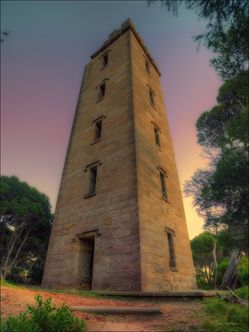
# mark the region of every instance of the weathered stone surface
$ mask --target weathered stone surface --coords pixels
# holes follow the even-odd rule
[[[160,83],[159,72],[154,62],[150,62],[150,75],[145,69],[145,58],[151,59],[134,29],[133,25],[127,24],[122,28],[113,40],[109,40],[105,47],[100,53],[96,52],[90,63],[86,66],[81,88],[58,197],[53,227],[50,240],[43,279],[43,285],[47,287],[81,287],[84,279],[83,273],[91,273],[91,288],[97,290],[156,291],[196,288],[194,270],[182,200],[173,151]],[[84,250],[84,239],[94,238],[93,272],[82,266]],[[169,250],[165,226],[174,231],[174,241],[176,261],[176,268],[173,272],[169,266]],[[89,185],[89,170],[88,165],[97,161],[97,178],[95,195],[85,198]],[[162,198],[162,194],[158,166],[167,171],[167,184],[168,202]],[[93,121],[102,116],[102,138],[94,143],[94,126]],[[105,97],[98,101],[98,85],[107,78]],[[155,124],[160,130],[160,148],[155,144],[154,129]],[[107,50],[109,55],[108,65],[103,68],[101,57]],[[149,87],[155,92],[155,108],[151,105],[149,97]]]
[[[141,307],[143,306],[136,307],[132,306],[132,307],[123,306],[125,307],[117,306],[119,307],[109,306],[110,307],[104,306],[87,306],[89,307],[83,306],[71,306],[72,311],[77,311],[90,313],[105,314],[160,314],[162,313],[160,309],[160,307],[153,306],[149,307]]]

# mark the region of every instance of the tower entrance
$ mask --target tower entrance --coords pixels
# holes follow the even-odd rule
[[[92,288],[93,275],[94,259],[94,252],[95,240],[94,236],[92,237],[84,237],[80,239],[80,255],[79,270],[79,274],[80,288],[87,290],[91,290]]]

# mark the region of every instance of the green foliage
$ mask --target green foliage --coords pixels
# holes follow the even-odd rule
[[[218,258],[219,262],[225,258],[226,258],[230,257],[231,253],[231,252],[234,248],[233,247],[233,241],[230,235],[227,230],[222,230],[216,233],[216,237],[218,242],[219,250],[219,256]]]
[[[5,287],[16,288],[20,287],[16,282],[4,280],[5,279],[1,279],[0,282],[1,287]]]
[[[161,3],[167,10],[172,12],[177,15],[179,7],[184,4],[187,9],[193,10],[199,18],[205,19],[207,23],[206,30],[203,34],[195,36],[194,38],[198,43],[203,42],[206,47],[214,54],[214,58],[210,62],[217,72],[224,80],[228,80],[234,78],[242,71],[248,69],[249,43],[248,44],[249,26],[249,6],[247,0],[221,0],[217,1],[205,0],[161,0]],[[158,1],[156,0],[148,0],[149,4]]]
[[[191,240],[191,246],[196,273],[197,283],[198,287],[202,289],[211,289],[215,287],[215,283],[218,288],[221,285],[223,278],[225,272],[229,264],[229,260],[231,252],[233,249],[232,241],[227,232],[223,230],[219,232],[215,235],[210,233],[206,231],[200,234]],[[238,275],[238,286],[244,286],[248,285],[249,277],[249,263],[248,256],[242,256],[239,264],[237,269]],[[217,263],[217,267],[215,266],[214,261],[214,243],[216,239],[215,255]]]
[[[1,327],[1,332],[42,332],[34,321],[30,321],[25,313],[20,313],[18,317],[16,317],[10,316],[7,320],[2,322]]]
[[[44,301],[40,295],[35,297],[37,303],[33,306],[28,306],[28,309],[24,312],[15,317],[13,316],[8,317],[7,319],[2,321],[1,328],[1,332],[59,332],[81,332],[85,331],[85,325],[84,321],[77,318],[73,316],[72,312],[69,307],[64,304],[60,307],[57,308],[52,304],[51,299]]]
[[[1,251],[2,253],[0,262],[1,264],[1,278],[9,277],[16,281],[29,280],[39,283],[41,280],[42,273],[49,237],[52,217],[51,208],[48,197],[44,194],[40,193],[37,189],[31,187],[26,183],[20,181],[16,176],[1,176],[0,198],[2,203],[0,207],[1,220],[0,224],[1,238]]]
[[[215,238],[214,235],[208,232],[204,232],[193,238],[193,240],[191,242],[191,246],[194,257],[204,262],[210,258],[210,254],[212,251]]]
[[[239,73],[247,68],[248,68],[248,58],[249,52],[248,39],[249,27],[248,29],[249,22],[249,18],[246,13],[242,11],[238,11],[236,19],[228,28],[224,28],[217,31],[211,35],[207,36],[205,41],[207,47],[217,56],[209,62],[223,79],[230,79],[234,77]]]
[[[194,263],[196,270],[197,286],[202,289],[210,289],[214,288],[215,280],[215,267],[213,254],[213,250],[215,242],[217,237],[212,234],[208,232],[203,232],[191,240],[191,245]],[[218,259],[224,250],[218,241],[216,244],[216,256]]]
[[[217,285],[221,285],[224,274],[229,264],[229,260],[226,256],[225,258],[221,258],[223,259],[218,263],[218,265],[216,269],[217,283]]]
[[[227,231],[231,240],[231,246],[239,252],[248,253],[248,240],[249,224],[248,220],[249,200],[249,189],[248,185],[249,171],[249,129],[248,123],[249,117],[249,102],[248,98],[249,74],[248,68],[249,48],[248,38],[249,32],[249,0],[161,0],[161,5],[176,15],[180,6],[184,5],[187,9],[193,10],[199,18],[203,18],[207,21],[206,30],[203,34],[194,37],[197,42],[204,42],[205,46],[214,53],[214,57],[210,62],[225,82],[220,89],[217,99],[218,104],[208,111],[202,113],[196,124],[198,141],[203,148],[208,161],[207,169],[198,169],[185,185],[184,191],[186,196],[192,196],[194,200],[193,204],[197,209],[198,214],[205,219],[205,229],[212,230],[222,229]],[[222,285],[233,287],[233,282],[236,278],[236,260],[231,261]],[[200,276],[200,282],[206,281],[206,277]],[[148,0],[149,5],[157,0]]]
[[[126,297],[115,295],[101,294],[96,291],[91,291],[93,290],[88,291],[76,289],[51,289],[42,288],[39,286],[33,286],[33,287],[29,285],[30,286],[27,286],[29,290],[33,290],[37,291],[38,290],[42,292],[42,291],[53,292],[53,293],[77,295],[78,296],[85,297],[104,298],[109,299],[113,298],[114,299],[126,300]],[[1,287],[5,287],[22,289],[26,289],[26,286],[22,284],[18,284],[18,283],[12,281],[8,281],[1,279]]]
[[[248,71],[242,73],[235,78],[223,84],[219,91],[217,99],[219,103],[208,112],[204,112],[199,118],[196,125],[197,131],[198,141],[203,147],[209,161],[208,166],[205,170],[197,170],[190,180],[185,185],[184,191],[187,196],[193,196],[194,200],[194,204],[197,208],[198,213],[205,218],[205,225],[206,229],[219,227],[226,230],[231,238],[231,245],[247,253],[248,251],[248,228],[249,188],[247,184],[249,176],[249,164],[248,157],[249,137],[248,133],[249,105],[247,89],[248,84]]]
[[[237,77],[224,83],[220,88],[217,97],[218,105],[214,106],[210,111],[203,112],[197,121],[196,124],[198,143],[205,148],[220,148],[226,144],[231,143],[231,140],[235,140],[238,139],[243,142],[248,142],[248,131],[246,130],[248,125],[248,109],[247,107],[249,103],[248,87],[249,81],[248,70],[240,73]]]
[[[249,258],[246,256],[245,256],[241,258],[240,263],[238,267],[239,282],[240,286],[248,286],[249,284]]]
[[[245,299],[249,301],[249,286],[246,286],[239,288],[235,290],[235,292],[237,295],[239,297],[243,299]]]
[[[203,277],[203,273],[198,273],[200,272],[196,271],[196,278],[197,286],[199,289],[206,290],[210,290],[214,288],[213,283],[213,277],[208,279],[204,276]]]
[[[235,304],[231,304],[224,301],[220,299],[211,299],[206,302],[205,307],[206,312],[209,318],[204,322],[203,327],[205,331],[216,332],[246,332],[248,329],[249,318],[248,317],[248,308]]]

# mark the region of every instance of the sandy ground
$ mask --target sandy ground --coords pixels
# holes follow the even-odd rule
[[[129,314],[124,315],[118,314],[113,315],[107,314],[102,314],[74,313],[77,317],[85,319],[87,324],[87,332],[97,332],[101,331],[110,332],[135,332],[139,331],[143,332],[166,331],[164,332],[196,331],[201,332],[201,320],[204,316],[203,311],[203,305],[201,301],[193,300],[172,300],[154,299],[125,299],[86,297],[68,294],[51,292],[39,290],[33,290],[26,288],[17,288],[1,287],[1,315],[3,318],[9,315],[15,315],[24,310],[28,304],[33,304],[35,295],[40,294],[46,299],[50,297],[57,306],[65,303],[70,306],[150,306],[154,305],[160,307],[162,314],[155,314],[151,315],[141,314]]]

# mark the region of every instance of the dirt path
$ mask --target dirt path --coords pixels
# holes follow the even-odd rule
[[[24,288],[17,288],[1,287],[1,314],[3,318],[9,315],[15,315],[24,310],[28,304],[34,304],[34,295],[41,294],[45,299],[52,297],[54,304],[59,305],[65,303],[70,306],[145,306],[143,307],[154,305],[161,307],[162,314],[147,315],[143,314],[136,315],[132,314],[128,315],[107,315],[80,313],[74,313],[79,317],[85,319],[87,323],[87,332],[97,332],[101,331],[116,332],[120,331],[133,332],[137,331],[146,332],[163,331],[167,332],[172,331],[187,331],[191,332],[198,331],[202,331],[201,326],[201,320],[203,316],[203,304],[199,301],[188,300],[186,301],[172,301],[159,299],[155,300],[133,299],[122,300],[80,296],[62,293],[57,293],[38,290],[32,290]]]

